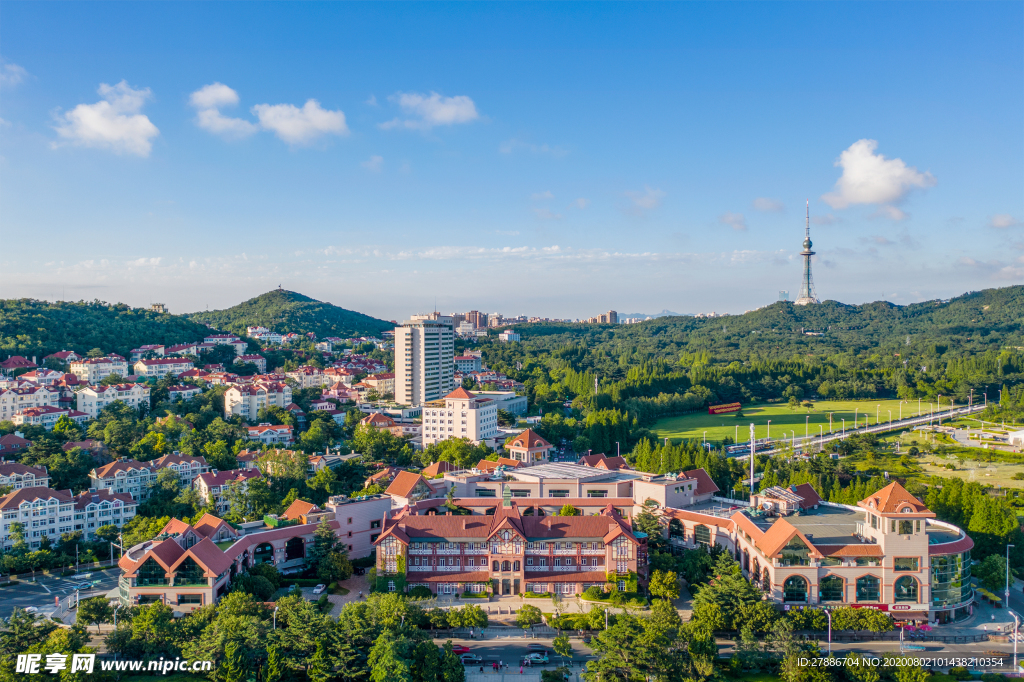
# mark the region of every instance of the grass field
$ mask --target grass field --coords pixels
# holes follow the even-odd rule
[[[922,469],[924,473],[945,478],[957,478],[967,481],[974,480],[983,485],[998,486],[1005,488],[1024,488],[1024,481],[1011,479],[1014,474],[1024,472],[1024,464],[1003,462],[984,462],[977,459],[968,460],[962,465],[956,459],[941,458],[934,455],[928,455],[923,458]],[[944,468],[947,463],[956,466],[957,470],[949,470]]]
[[[823,426],[825,434],[830,432],[829,415],[832,415],[832,430],[836,432],[841,430],[845,418],[847,429],[852,428],[855,413],[861,426],[864,426],[865,414],[869,415],[871,425],[875,424],[876,405],[881,422],[888,422],[890,409],[894,421],[899,418],[901,401],[897,400],[869,401],[818,401],[810,408],[800,407],[792,410],[787,403],[760,404],[743,407],[743,417],[737,417],[733,414],[721,415],[708,415],[706,411],[658,420],[653,429],[662,438],[680,438],[699,439],[706,438],[713,441],[720,441],[726,437],[735,438],[737,434],[739,442],[747,441],[749,436],[749,424],[754,422],[756,438],[763,438],[769,435],[767,421],[771,421],[771,436],[777,438],[796,432],[797,437],[805,436],[805,420],[810,424],[807,433],[814,435],[820,434],[819,426]],[[918,401],[909,402],[903,401],[902,414],[904,418],[917,415]],[[924,414],[928,413],[928,403],[921,403]]]

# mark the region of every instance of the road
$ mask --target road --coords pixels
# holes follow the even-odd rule
[[[971,407],[960,407],[935,414],[883,422],[874,426],[864,427],[857,429],[848,429],[827,434],[812,435],[793,439],[775,439],[776,449],[759,451],[757,455],[771,455],[783,452],[783,446],[792,445],[794,451],[798,452],[808,449],[815,449],[834,441],[843,439],[854,434],[879,433],[901,430],[924,425],[937,424],[942,420],[950,420],[961,416],[979,412],[985,409],[984,405],[979,404]],[[730,459],[745,460],[749,457],[749,453],[731,455]]]
[[[72,583],[82,581],[81,575],[67,578],[40,576],[34,581],[19,581],[14,585],[0,588],[0,617],[6,618],[17,608],[37,607],[42,614],[48,614],[55,609],[55,596],[63,601],[75,591]],[[80,599],[102,595],[116,587],[120,569],[93,570],[88,581],[97,583],[94,587],[80,592]]]
[[[542,668],[553,669],[561,664],[560,657],[554,653],[551,639],[517,639],[488,639],[484,640],[452,639],[452,643],[468,647],[471,653],[482,657],[485,670],[490,670],[493,663],[500,661],[509,665],[509,670],[520,665],[528,652],[527,644],[541,644],[546,647],[546,651],[549,657],[549,664],[545,666],[533,666],[533,669]],[[593,658],[591,650],[578,639],[572,639],[573,654],[572,663],[573,667],[580,668],[584,662]],[[442,638],[434,640],[440,645],[449,640]]]

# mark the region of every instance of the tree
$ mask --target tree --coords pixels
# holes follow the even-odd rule
[[[679,593],[678,578],[676,573],[671,571],[666,572],[657,570],[651,574],[649,586],[649,590],[652,595],[669,600],[673,600],[679,598]]]
[[[972,569],[972,574],[977,577],[984,587],[990,590],[1002,592],[1006,584],[1006,559],[1002,556],[993,554],[985,557],[979,565]]]
[[[272,645],[267,648],[267,660],[263,672],[263,682],[280,682],[285,672],[284,664],[282,654],[279,646]]]
[[[646,533],[648,537],[648,547],[650,551],[664,551],[666,542],[663,536],[664,530],[657,517],[652,514],[650,510],[645,507],[640,513],[635,516],[633,522],[634,530],[641,532]]]
[[[529,629],[533,625],[542,622],[543,615],[539,608],[532,605],[528,604],[521,606],[516,616],[516,623],[525,630]]]
[[[310,549],[307,564],[314,569],[322,580],[329,581],[346,579],[352,575],[352,566],[347,556],[347,546],[336,536],[325,518],[320,521],[314,534],[313,545]]]
[[[561,507],[558,513],[559,516],[577,516],[581,515],[580,510],[570,504],[566,504]]]
[[[81,622],[87,624],[95,624],[99,633],[99,625],[110,621],[113,617],[113,610],[108,599],[104,597],[95,597],[80,601],[76,617],[76,622]]]
[[[51,433],[66,441],[71,441],[81,438],[82,430],[79,426],[66,415],[62,415],[54,425]]]
[[[555,637],[552,644],[553,650],[562,658],[563,664],[565,658],[572,659],[573,651],[569,638],[565,635],[560,635]]]
[[[245,667],[245,663],[238,643],[234,642],[229,642],[225,649],[225,660],[223,666],[223,674],[226,682],[247,682],[248,678]]]
[[[317,641],[315,653],[309,661],[307,669],[307,674],[310,682],[330,682],[333,678],[333,664],[328,654],[325,639],[322,638]]]

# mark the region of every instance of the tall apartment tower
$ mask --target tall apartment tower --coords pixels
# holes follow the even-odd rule
[[[427,315],[415,315],[395,329],[395,399],[397,403],[412,406],[421,405],[426,402],[441,399],[454,389],[454,331],[451,317],[434,313]]]

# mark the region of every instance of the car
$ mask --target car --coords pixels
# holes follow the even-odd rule
[[[531,643],[526,646],[529,651],[538,651],[542,653],[546,651],[546,646],[542,644],[538,643]]]
[[[477,655],[471,653],[467,653],[460,656],[461,662],[465,665],[478,665],[483,663],[483,658]]]
[[[33,606],[29,606],[29,607],[24,608],[24,611],[31,614],[38,613],[39,609],[38,608]]]
[[[318,584],[320,585],[315,586],[313,590],[313,594],[316,595],[323,593],[326,588],[326,585],[322,584]]]
[[[543,652],[534,652],[526,655],[525,660],[534,663],[539,663],[548,664],[549,658],[547,654]]]
[[[462,655],[470,653],[470,649],[464,645],[460,645],[452,644],[452,651],[458,655]],[[442,649],[445,647],[438,647]]]

